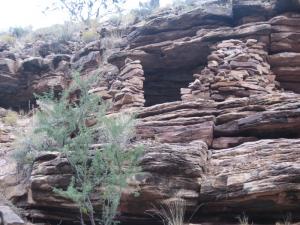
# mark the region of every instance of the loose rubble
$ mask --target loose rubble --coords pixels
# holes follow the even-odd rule
[[[227,99],[246,97],[257,94],[269,94],[274,92],[278,89],[279,85],[275,80],[275,76],[270,69],[270,66],[267,60],[268,54],[264,49],[265,47],[263,43],[260,43],[253,39],[249,39],[245,42],[238,40],[225,40],[213,47],[214,51],[208,56],[208,65],[202,70],[200,74],[194,74],[195,80],[188,88],[181,88],[182,100],[189,101],[193,99],[212,99],[216,101],[223,101]]]

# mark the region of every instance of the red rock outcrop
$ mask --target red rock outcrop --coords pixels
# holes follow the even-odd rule
[[[121,220],[129,223],[146,224],[149,218],[144,212],[152,208],[151,204],[169,200],[177,196],[186,200],[189,214],[195,212],[194,219],[196,223],[223,224],[232,223],[238,215],[245,213],[257,223],[273,224],[283,218],[287,213],[291,213],[294,221],[300,221],[300,161],[300,104],[299,73],[300,63],[299,48],[300,20],[299,1],[287,0],[252,1],[238,0],[231,1],[217,0],[206,3],[187,12],[164,12],[130,28],[127,36],[128,46],[110,57],[109,63],[98,70],[101,59],[101,41],[92,43],[71,55],[57,55],[19,60],[6,54],[0,61],[0,88],[1,104],[15,94],[21,84],[28,84],[17,96],[22,95],[21,101],[26,100],[32,90],[46,90],[49,86],[63,88],[63,82],[55,79],[68,79],[69,67],[78,69],[86,76],[98,71],[103,77],[91,92],[96,92],[113,106],[110,112],[133,111],[137,114],[136,142],[144,144],[146,152],[140,161],[144,173],[136,175],[130,182],[130,188],[124,191],[120,208]],[[27,209],[28,217],[34,220],[74,222],[77,211],[73,203],[54,194],[52,187],[67,187],[71,174],[70,168],[65,157],[56,153],[46,153],[35,160],[27,193],[22,192],[22,201],[15,196],[8,196]],[[7,46],[0,44],[0,53],[7,51]],[[136,198],[131,194],[137,189],[141,195]],[[12,104],[18,102],[12,97]]]
[[[40,57],[29,57],[23,60],[19,58],[11,59],[0,57],[0,102],[1,106],[10,107],[27,107],[30,103],[30,101],[34,101],[33,93],[40,93],[53,89],[56,91],[61,91],[65,87],[67,79],[69,75],[69,64],[70,56],[66,55],[55,55],[44,59]]]
[[[210,221],[217,215],[221,218],[230,220],[244,212],[257,221],[264,220],[272,221],[279,220],[282,215],[289,212],[293,214],[294,219],[298,220],[299,202],[299,157],[300,117],[299,108],[300,96],[296,94],[277,93],[279,94],[257,95],[237,100],[228,100],[220,103],[209,100],[167,103],[146,108],[138,113],[137,138],[149,140],[143,142],[146,151],[140,162],[144,173],[135,177],[130,183],[130,188],[124,192],[120,208],[123,219],[146,218],[145,211],[150,209],[152,204],[179,196],[187,201],[188,211],[192,213],[199,205],[203,205],[195,215],[198,220]],[[33,218],[40,219],[54,219],[63,218],[71,221],[76,211],[70,202],[60,198],[53,194],[52,187],[65,187],[70,177],[70,170],[65,159],[53,152],[42,156],[36,160],[31,177],[28,211]],[[140,196],[136,198],[131,194],[134,190],[139,190]],[[62,208],[68,208],[68,211],[61,211]]]
[[[207,163],[207,146],[203,142],[199,141],[188,144],[162,144],[154,142],[143,142],[145,149],[145,153],[140,162],[143,169],[143,173],[137,175],[131,182],[130,186],[132,190],[128,189],[123,195],[123,200],[121,206],[123,214],[138,214],[142,215],[146,210],[150,208],[153,202],[158,202],[162,199],[170,198],[177,193],[183,197],[191,200],[191,204],[194,203],[198,195],[199,186],[196,182],[197,178],[203,174]],[[28,212],[32,213],[32,217],[44,219],[57,219],[62,218],[73,221],[74,219],[72,213],[77,214],[76,207],[71,203],[53,194],[52,187],[66,187],[70,179],[70,168],[67,163],[66,159],[55,153],[49,153],[37,158],[31,178],[31,182],[28,207],[32,208]],[[140,191],[140,196],[135,198],[133,192],[137,187]],[[69,208],[70,210],[63,212],[60,208]],[[169,176],[175,178],[170,181]],[[140,202],[146,202],[142,206]]]

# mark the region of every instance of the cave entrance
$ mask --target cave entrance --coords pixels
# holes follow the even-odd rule
[[[145,71],[144,91],[145,107],[168,102],[178,101],[181,100],[181,96],[180,89],[188,86],[190,82],[194,80],[193,76],[193,72],[186,69],[178,70],[161,70],[153,72],[149,71]]]

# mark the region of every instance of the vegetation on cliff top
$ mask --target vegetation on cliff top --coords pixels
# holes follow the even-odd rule
[[[161,14],[173,12],[178,13],[188,10],[192,10],[196,7],[195,2],[190,0],[179,0],[164,8],[159,8],[160,0],[155,0],[139,1],[139,6],[130,10],[128,8],[125,4],[126,0],[103,0],[99,1],[91,0],[53,0],[52,4],[48,5],[45,9],[45,13],[48,13],[53,10],[58,10],[67,12],[70,19],[62,24],[55,24],[49,27],[46,27],[33,30],[31,26],[25,27],[11,27],[7,32],[0,32],[0,42],[4,42],[14,47],[24,48],[27,44],[33,43],[37,41],[62,42],[74,41],[86,43],[100,38],[101,28],[106,27],[122,28],[122,29],[142,21],[156,13]]]

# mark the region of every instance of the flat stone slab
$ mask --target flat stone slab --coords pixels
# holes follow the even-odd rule
[[[25,225],[25,222],[14,212],[13,211],[10,207],[6,206],[0,206],[0,224],[3,225]]]

